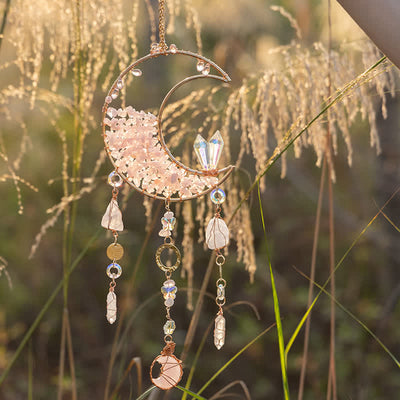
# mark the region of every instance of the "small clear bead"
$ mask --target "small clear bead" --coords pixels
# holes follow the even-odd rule
[[[171,319],[172,320],[169,320],[165,323],[163,328],[164,332],[165,335],[169,335],[173,334],[176,328],[176,326],[175,321]]]
[[[164,305],[167,307],[172,307],[174,304],[174,299],[170,297],[169,297],[165,299]]]
[[[133,75],[137,77],[141,76],[142,75],[142,71],[139,69],[134,69],[131,71],[132,75]]]
[[[118,96],[119,90],[117,89],[115,89],[111,95],[112,99],[116,99]]]
[[[226,197],[226,195],[224,191],[222,189],[218,188],[212,191],[210,195],[211,201],[215,204],[221,204],[225,201]]]
[[[119,90],[123,88],[124,84],[123,84],[122,80],[118,80],[117,85],[117,87]]]
[[[205,67],[205,63],[204,62],[200,60],[199,62],[198,60],[197,67],[197,71],[201,72],[203,71]]]
[[[123,181],[116,171],[114,171],[110,173],[108,177],[108,182],[110,186],[115,187],[120,187],[123,183]]]
[[[171,44],[170,46],[170,50],[172,53],[176,53],[177,51],[177,46],[175,44]]]
[[[225,296],[225,287],[221,284],[219,284],[217,288],[217,299],[220,300],[224,300]]]
[[[110,104],[112,101],[112,97],[110,96],[106,96],[105,101],[105,103]]]
[[[202,71],[201,71],[203,75],[208,75],[210,72],[210,64],[207,63],[204,67]]]

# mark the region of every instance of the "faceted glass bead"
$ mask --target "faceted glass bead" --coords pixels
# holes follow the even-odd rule
[[[176,328],[176,326],[175,321],[171,319],[172,320],[169,320],[165,323],[163,328],[165,336],[166,335],[172,335],[174,332]]]
[[[218,129],[210,140],[208,144],[209,154],[210,169],[215,169],[220,159],[224,145],[224,142],[220,133]]]
[[[175,44],[171,44],[170,46],[170,50],[172,53],[176,53],[177,49],[177,46]]]
[[[122,89],[124,85],[122,81],[123,80],[118,80],[117,84],[117,88],[120,89]]]
[[[108,177],[108,182],[110,186],[115,187],[120,187],[123,183],[123,182],[122,178],[118,175],[116,171],[114,171],[110,173]]]
[[[208,64],[205,64],[205,65],[202,71],[201,71],[203,75],[208,75],[210,72],[210,64],[206,63]]]
[[[176,221],[176,217],[168,218],[163,217],[161,220],[163,227],[171,231],[174,229]]]
[[[110,96],[106,96],[105,101],[105,103],[110,104],[112,101],[112,97]]]
[[[219,284],[217,288],[217,296],[218,300],[224,300],[225,296],[225,287],[221,284]]]
[[[169,280],[164,281],[163,286],[170,288],[174,286],[175,286],[175,281],[171,279],[167,279]]]
[[[131,71],[132,75],[133,75],[137,77],[141,76],[142,75],[142,71],[139,69],[134,69]]]
[[[118,93],[119,93],[118,89],[115,89],[111,95],[112,99],[116,99],[118,97]]]
[[[225,201],[226,197],[225,192],[221,189],[217,188],[212,191],[210,195],[211,201],[215,204],[221,204]]]
[[[204,62],[200,60],[201,61],[198,61],[197,65],[197,69],[200,73],[201,72],[204,70],[205,64]]]
[[[161,293],[163,294],[164,298],[170,297],[174,299],[177,291],[177,287],[175,286],[170,287],[162,286],[161,289]]]

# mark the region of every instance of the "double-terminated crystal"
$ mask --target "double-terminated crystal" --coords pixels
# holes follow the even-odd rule
[[[222,347],[225,343],[225,326],[226,324],[224,316],[222,314],[218,314],[215,320],[214,339],[214,343],[216,347],[219,351]]]
[[[194,149],[199,161],[201,165],[204,170],[212,170],[216,169],[218,163],[221,156],[222,151],[224,144],[222,137],[219,131],[216,131],[208,143],[200,134],[198,134],[194,143]]]

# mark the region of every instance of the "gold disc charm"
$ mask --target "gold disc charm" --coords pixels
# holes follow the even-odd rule
[[[162,271],[167,272],[172,272],[176,270],[179,266],[181,262],[181,255],[179,250],[176,246],[171,243],[164,243],[157,249],[156,254],[156,262],[158,266]],[[171,266],[168,266],[163,263],[161,259],[161,255],[162,253],[165,249],[169,249],[173,250],[177,258],[175,264]]]
[[[107,249],[107,255],[110,260],[119,260],[123,257],[124,251],[123,247],[119,244],[117,243],[113,243],[109,245]]]

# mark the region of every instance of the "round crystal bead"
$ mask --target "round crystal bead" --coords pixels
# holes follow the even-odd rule
[[[170,50],[172,53],[176,53],[177,51],[177,46],[175,44],[171,44],[170,46]]]
[[[108,182],[110,186],[115,187],[120,187],[123,183],[123,182],[122,178],[118,175],[116,171],[114,171],[110,173],[108,177]]]
[[[119,90],[123,88],[124,84],[123,84],[122,80],[118,80],[117,85],[117,87]]]
[[[197,67],[197,71],[202,72],[204,70],[205,64],[204,62],[200,60],[199,62],[198,60]]]
[[[110,96],[106,96],[105,101],[105,103],[110,104],[112,101],[112,97]]]
[[[169,297],[165,299],[164,305],[167,307],[172,307],[174,304],[174,299],[170,297]]]

